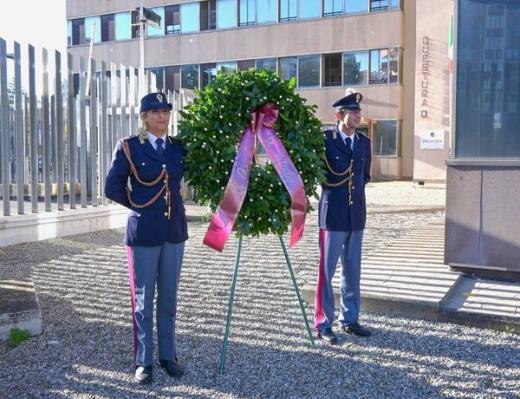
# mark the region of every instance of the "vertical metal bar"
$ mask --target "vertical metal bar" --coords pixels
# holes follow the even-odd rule
[[[30,116],[29,114],[30,126],[30,158],[31,188],[30,192],[31,196],[31,207],[32,213],[38,213],[38,169],[39,165],[38,158],[38,144],[37,121],[36,83],[35,70],[35,48],[31,45],[28,46],[29,70],[28,72],[29,76],[29,108]]]
[[[42,131],[43,133],[42,147],[43,155],[43,172],[44,194],[45,212],[51,212],[51,178],[50,174],[51,158],[50,138],[49,115],[49,93],[48,70],[48,51],[44,47],[42,50],[42,63],[43,69],[42,80],[43,84],[42,101],[43,127]]]
[[[92,206],[97,207],[98,205],[98,181],[97,177],[98,161],[98,138],[97,103],[97,89],[96,66],[96,61],[91,58],[91,72],[92,70],[90,85],[91,88],[90,93],[90,142],[91,164],[91,194]]]
[[[107,90],[106,67],[106,63],[104,60],[101,64],[100,105],[100,126],[99,157],[100,163],[99,172],[100,192],[101,200],[103,205],[107,205],[107,200],[104,194],[105,177],[108,169],[108,162],[110,150],[108,145],[107,118]]]
[[[242,236],[239,236],[238,246],[237,250],[235,268],[234,270],[228,305],[228,310],[226,323],[226,327],[224,337],[223,344],[220,356],[220,363],[219,367],[220,375],[224,373],[225,364],[226,360],[227,348],[230,332],[232,319],[233,307],[235,296],[235,292],[240,260],[241,249],[242,243]]]
[[[57,196],[58,210],[64,210],[64,131],[63,108],[63,100],[62,91],[61,54],[59,51],[55,51],[55,85],[56,107],[56,130],[57,152],[56,156],[57,164]]]
[[[69,148],[68,158],[69,188],[69,203],[70,209],[76,209],[76,164],[77,160],[76,153],[77,149],[76,140],[76,122],[75,124],[76,117],[74,95],[73,59],[72,55],[69,53],[67,57],[68,83],[67,108],[67,128]]]
[[[130,67],[129,72],[129,102],[128,100],[129,108],[129,117],[128,132],[130,135],[137,133],[137,126],[135,122],[135,118],[136,118],[135,114],[136,98],[136,81],[135,68]]]
[[[124,65],[120,65],[120,70],[121,104],[121,136],[128,136],[129,134],[128,130],[126,117],[127,95],[127,89],[126,68]]]
[[[51,200],[56,191],[57,171],[56,164],[57,166],[56,159],[57,161],[56,154],[56,98],[54,94],[50,98],[50,125],[49,138],[50,136],[49,145],[49,149],[51,157],[51,161],[50,162],[52,167],[51,172],[49,179],[51,183]]]
[[[112,104],[111,112],[112,118],[111,116],[112,128],[112,149],[118,141],[119,137],[118,133],[117,112],[117,108],[116,108],[118,100],[119,93],[118,92],[117,78],[116,65],[113,63],[111,63],[111,106]]]
[[[29,96],[25,93],[23,93],[24,103],[24,149],[23,147],[24,155],[24,175],[27,176],[27,181],[29,184],[30,169],[30,165],[31,161],[30,156],[30,143],[31,139],[30,118],[30,101]],[[25,214],[25,199],[26,191],[25,178],[23,190],[24,190],[24,196],[23,211]],[[30,195],[30,186],[31,185],[27,184],[27,195]]]
[[[80,197],[81,207],[87,207],[87,143],[86,120],[86,112],[85,91],[86,87],[85,66],[85,61],[82,56],[80,59],[80,83],[79,100],[80,122],[80,146],[79,157],[80,161],[79,165],[80,169]]]
[[[11,181],[9,159],[9,137],[10,133],[9,128],[9,110],[7,84],[7,64],[6,41],[0,38],[0,138],[1,148],[0,156],[2,187],[3,213],[6,217],[10,215],[10,185]]]
[[[18,214],[24,214],[24,144],[23,121],[22,93],[21,86],[21,51],[20,44],[14,41],[14,66],[15,88],[15,147],[16,145],[15,160],[16,164],[15,169],[15,175],[17,186],[17,210]]]
[[[286,261],[287,266],[292,280],[293,286],[297,296],[306,327],[310,342],[313,347],[315,346],[314,338],[310,327],[303,302],[296,280],[292,266],[290,260],[283,238],[279,235],[279,240],[281,244],[284,254]]]

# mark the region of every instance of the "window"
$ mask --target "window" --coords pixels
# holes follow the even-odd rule
[[[379,84],[388,83],[388,49],[380,49],[376,50],[370,50],[370,84]]]
[[[115,40],[126,40],[132,38],[131,31],[131,12],[125,12],[123,13],[119,13],[115,14]]]
[[[343,0],[324,0],[323,5],[323,16],[326,17],[337,15],[339,15],[343,13]]]
[[[315,18],[320,17],[321,13],[321,0],[299,0],[299,18],[303,19],[308,18]]]
[[[155,79],[155,86],[159,92],[160,90],[161,92],[165,90],[164,83],[164,69],[166,68],[158,67],[156,68],[149,68],[145,69],[152,75],[152,83]]]
[[[196,32],[200,30],[200,7],[198,2],[193,3],[189,3],[181,4],[181,32],[186,33],[192,32]]]
[[[259,70],[263,68],[264,68],[275,73],[277,69],[276,66],[276,58],[265,58],[267,59],[262,59],[256,60],[256,69]]]
[[[78,19],[72,20],[72,45],[76,45],[85,44],[85,32],[84,19],[82,18]]]
[[[368,4],[367,0],[345,0],[345,12],[348,13],[366,13],[368,10]]]
[[[388,0],[370,0],[370,11],[378,11],[387,10],[388,8]]]
[[[247,26],[255,24],[255,0],[240,0],[239,11],[240,9],[240,26]]]
[[[378,156],[397,156],[398,154],[397,150],[398,136],[398,124],[396,120],[380,120],[375,123],[374,141],[372,145],[374,154]]]
[[[297,18],[297,0],[280,0],[280,22],[294,20]]]
[[[255,68],[255,60],[243,60],[237,62],[237,67],[239,71],[251,69],[249,68]]]
[[[237,0],[217,0],[217,7],[216,11],[217,23],[217,29],[232,28],[237,26]]]
[[[147,37],[162,36],[164,35],[165,29],[164,30],[165,22],[165,11],[164,7],[157,7],[155,8],[151,8],[150,10],[156,14],[160,16],[160,23],[159,27],[157,27],[148,23],[146,29],[147,27]]]
[[[401,53],[398,48],[390,48],[389,51],[389,82],[392,83],[398,83],[400,82],[399,69],[400,63]]]
[[[114,14],[109,14],[111,15],[105,15],[101,16],[101,40],[102,42],[111,41],[115,40],[115,18]]]
[[[200,2],[200,31],[212,30],[216,29],[216,0],[211,0],[205,1]]]
[[[165,31],[166,35],[177,34],[181,32],[181,18],[180,5],[169,6],[165,7]]]
[[[257,10],[257,23],[259,24],[277,22],[277,4],[278,0],[256,0]]]
[[[199,65],[195,64],[190,65],[185,65],[181,66],[181,88],[186,89],[194,89],[198,88],[198,81]]]
[[[320,56],[303,56],[298,58],[298,87],[315,87],[320,85]]]
[[[72,22],[73,21],[69,20],[67,22],[67,46],[72,46]]]
[[[391,3],[391,8],[394,9],[400,9],[401,7],[401,0],[392,0]]]
[[[217,74],[216,63],[210,63],[206,64],[203,64],[199,67],[201,67],[201,87],[204,87],[212,81],[214,80]]]
[[[178,66],[171,66],[165,68],[165,91],[169,90],[173,92],[174,91],[178,92],[180,89],[180,67]]]
[[[342,76],[342,57],[341,53],[337,53],[333,54],[327,54],[323,55],[323,86],[341,86]]]
[[[237,71],[237,63],[235,62],[226,62],[224,63],[217,63],[216,68],[217,66],[217,73],[233,73]]]
[[[284,80],[288,80],[292,78],[297,76],[297,57],[287,57],[283,58],[280,58],[280,78]]]
[[[131,37],[134,38],[139,38],[140,34],[140,12],[137,10],[132,10],[131,13]]]
[[[358,52],[346,53],[343,56],[343,79],[344,85],[366,85],[368,82],[368,53],[369,52],[365,51]]]
[[[85,18],[85,43],[89,44],[92,37],[94,42],[95,43],[100,42],[101,38],[101,20],[99,16],[89,17]]]

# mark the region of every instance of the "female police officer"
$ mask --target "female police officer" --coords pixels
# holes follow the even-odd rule
[[[157,290],[156,316],[159,366],[170,376],[182,376],[184,369],[176,358],[175,337],[175,327],[177,300],[177,291],[184,250],[184,242],[188,239],[185,211],[180,192],[180,181],[183,176],[183,146],[167,134],[171,106],[163,93],[152,93],[142,97],[140,110],[142,126],[138,135],[125,138],[118,142],[106,181],[105,193],[108,198],[130,209],[125,234],[127,249],[134,328],[135,381],[140,384],[150,383],[152,379],[153,315],[153,304],[156,284]]]

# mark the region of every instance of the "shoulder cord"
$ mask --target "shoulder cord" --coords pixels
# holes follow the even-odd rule
[[[145,186],[149,187],[155,185],[162,179],[164,184],[160,191],[144,204],[138,204],[134,202],[131,198],[131,191],[129,187],[126,187],[127,195],[129,201],[132,207],[139,209],[147,207],[156,202],[159,197],[166,191],[165,199],[167,208],[167,213],[168,219],[170,219],[171,211],[171,205],[170,203],[171,193],[169,189],[168,182],[169,176],[166,169],[164,166],[161,172],[156,179],[150,182],[146,182],[141,179],[138,175],[136,167],[131,158],[129,146],[127,142],[123,142],[122,147],[125,155],[128,161],[130,166],[131,172],[135,177],[137,181]]]

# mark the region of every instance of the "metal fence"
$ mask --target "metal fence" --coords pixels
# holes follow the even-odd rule
[[[36,48],[28,44],[26,56],[22,57],[21,45],[13,42],[12,52],[8,53],[7,42],[0,37],[0,194],[3,204],[3,215],[20,214],[65,209],[67,201],[70,208],[104,205],[109,202],[104,195],[104,180],[111,161],[113,149],[118,139],[135,133],[138,127],[139,113],[138,97],[139,89],[139,77],[137,68],[103,62],[79,60],[79,73],[73,73],[73,57],[68,53],[65,66],[62,70],[62,55],[58,50],[51,54],[43,48],[37,63]],[[171,117],[171,134],[176,135],[181,108],[192,100],[184,91],[166,93],[173,106]],[[147,86],[143,92],[156,91],[155,75],[148,72],[146,78]]]

